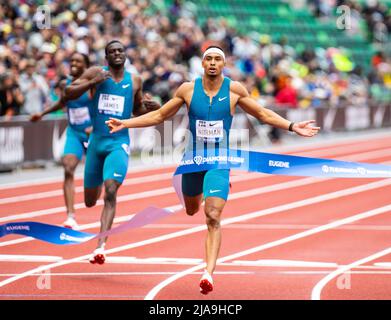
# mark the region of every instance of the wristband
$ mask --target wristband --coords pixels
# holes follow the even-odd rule
[[[293,131],[293,125],[296,123],[292,122],[291,122],[289,126],[288,131],[294,132]]]

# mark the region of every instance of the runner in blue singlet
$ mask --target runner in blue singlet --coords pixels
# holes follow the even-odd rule
[[[91,122],[89,110],[91,100],[87,92],[75,100],[70,101],[66,101],[63,94],[58,102],[51,107],[40,113],[35,114],[31,116],[30,120],[35,122],[41,120],[43,116],[47,114],[66,107],[68,118],[68,125],[66,131],[66,138],[62,158],[62,164],[64,168],[64,183],[63,187],[64,193],[64,197],[67,210],[67,218],[64,224],[65,227],[77,229],[77,223],[75,219],[74,198],[74,173],[77,166],[86,150],[88,140],[88,136],[91,130]],[[90,65],[88,56],[75,52],[71,57],[71,69],[70,71],[71,77],[61,82],[60,86],[62,90],[72,82],[79,78]]]
[[[95,205],[101,193],[103,183],[105,188],[104,203],[101,220],[101,233],[111,228],[115,214],[117,192],[126,176],[128,164],[129,150],[129,135],[127,130],[112,135],[104,122],[111,117],[116,117],[120,119],[127,119],[133,115],[137,116],[159,108],[160,106],[146,95],[143,100],[142,91],[142,82],[140,77],[126,72],[124,66],[126,58],[124,45],[119,40],[113,40],[107,44],[105,51],[108,67],[93,67],[87,70],[80,78],[65,89],[67,99],[76,99],[85,92],[91,90],[92,97],[91,114],[93,129],[91,135],[87,152],[84,181],[85,192],[84,197],[86,206],[91,207]],[[98,245],[89,262],[102,264],[105,260],[104,247],[108,237],[98,239]]]
[[[189,127],[192,139],[188,146],[194,153],[211,155],[229,147],[229,133],[234,113],[237,105],[260,121],[279,128],[293,131],[300,136],[311,137],[317,133],[320,128],[312,126],[313,120],[294,123],[283,118],[274,112],[261,106],[251,98],[248,92],[240,82],[230,80],[222,75],[225,64],[225,54],[221,48],[213,46],[204,51],[202,62],[204,73],[203,77],[191,82],[183,83],[176,92],[173,98],[159,109],[144,116],[133,119],[123,120],[112,118],[106,122],[112,132],[115,133],[125,128],[143,127],[156,125],[171,117],[185,104],[188,108],[189,120]],[[201,293],[206,294],[213,290],[213,281],[212,277],[221,243],[221,232],[220,223],[221,215],[227,199],[229,188],[229,171],[219,169],[196,173],[184,174],[182,178],[182,189],[187,215],[193,215],[198,212],[203,198],[205,199],[204,209],[208,231],[206,242],[206,268],[199,283]]]

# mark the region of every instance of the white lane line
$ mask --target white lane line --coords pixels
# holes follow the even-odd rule
[[[256,230],[304,230],[312,228],[319,226],[318,224],[305,224],[307,225],[299,224],[238,224],[236,225],[230,225],[225,227],[225,229],[233,229]],[[391,225],[348,225],[337,228],[340,230],[352,230],[375,231],[391,231]],[[147,225],[143,228],[154,229],[183,229],[198,226],[202,223],[192,224],[178,224],[172,223],[170,224],[153,224]]]
[[[374,266],[376,267],[387,268],[391,268],[391,262],[377,262],[379,263],[375,263]]]
[[[63,174],[52,177],[34,179],[21,181],[10,183],[8,183],[0,184],[0,190],[15,188],[21,187],[32,186],[47,184],[55,183],[63,181]],[[83,177],[83,173],[78,173],[80,174],[75,174],[75,180],[81,180]]]
[[[53,262],[62,260],[62,257],[57,256],[37,255],[6,255],[0,254],[0,262]]]
[[[81,277],[90,276],[129,276],[152,275],[171,275],[177,273],[174,271],[169,271],[165,272],[161,271],[153,271],[149,272],[110,272],[78,273],[50,273],[50,276],[83,276]],[[215,274],[228,275],[239,275],[254,274],[254,271],[216,271]],[[0,274],[0,277],[16,276],[18,274]],[[28,277],[33,277],[40,276],[40,274],[32,274]],[[194,272],[195,275],[200,275],[202,272]]]
[[[87,277],[94,276],[92,277],[100,276],[104,277],[107,276],[111,277],[116,276],[150,276],[169,275],[173,275],[178,272],[172,271],[165,271],[167,272],[160,271],[140,272],[134,271],[136,272],[106,272],[72,273],[50,273],[50,276],[75,277]],[[269,274],[273,273],[291,275],[313,275],[326,274],[329,272],[325,271],[313,270],[315,271],[286,271],[268,272],[246,271],[217,271],[213,274],[218,275],[251,275],[253,276],[259,274]],[[386,275],[391,274],[391,271],[351,271],[350,274],[355,274]],[[15,276],[18,274],[5,273],[0,275],[0,277],[10,277]],[[191,275],[200,275],[204,272],[199,271],[191,273]],[[37,277],[42,275],[38,273],[39,274],[34,274],[28,276],[30,277]]]
[[[64,191],[60,189],[50,191],[33,193],[5,198],[0,199],[0,205],[12,203],[21,203],[19,202],[34,200],[46,198],[62,196]],[[357,161],[368,159],[375,159],[381,157],[386,157],[391,156],[391,148],[385,149],[350,155],[342,157],[337,159],[349,161],[349,159]],[[172,179],[172,173],[165,173],[152,175],[144,177],[129,178],[124,181],[123,186],[135,185],[143,183],[160,181],[164,181]],[[232,182],[236,182],[270,176],[266,174],[252,173],[243,175],[231,177]],[[84,186],[79,186],[75,188],[75,193],[80,193],[84,192]]]
[[[391,247],[390,247],[383,250],[362,259],[356,261],[348,265],[341,267],[334,271],[330,273],[325,277],[318,282],[314,287],[311,293],[311,300],[321,300],[321,293],[324,287],[332,280],[340,275],[350,271],[349,270],[357,267],[361,265],[389,254],[391,253]]]
[[[286,274],[290,274],[295,275],[302,274],[311,275],[328,274],[331,272],[329,271],[317,271],[313,270],[315,271],[282,271],[277,273]],[[365,274],[378,275],[387,274],[391,274],[391,271],[384,271],[378,270],[375,270],[371,271],[349,271],[349,274],[356,274],[360,275]]]
[[[323,201],[334,199],[348,195],[360,192],[383,187],[391,184],[390,179],[386,179],[360,186],[342,190],[328,194],[307,199],[280,206],[243,215],[236,217],[223,220],[221,224],[229,224],[254,218],[278,212],[292,209],[304,206]],[[141,246],[189,234],[205,230],[206,226],[197,227],[157,237],[127,245],[112,249],[107,251],[108,254]],[[26,275],[27,275],[31,272],[41,272],[51,268],[76,262],[89,258],[91,254],[88,254],[83,256],[44,266],[25,272],[17,276],[18,277],[8,279],[0,283],[0,287],[21,279]]]
[[[225,225],[243,221],[279,212],[298,208],[320,202],[339,198],[345,196],[386,186],[391,184],[391,179],[387,179],[378,181],[365,185],[342,190],[327,194],[287,204],[246,214],[240,216],[222,220],[221,224]],[[107,254],[118,252],[129,249],[135,248],[162,241],[175,238],[205,230],[206,230],[206,225],[196,227],[171,233],[153,238],[107,250]],[[16,277],[8,279],[0,283],[0,287],[4,286],[8,284],[23,278],[30,273],[41,272],[53,268],[87,259],[91,256],[89,254],[78,257],[39,267],[22,273]],[[167,208],[166,209],[175,211],[180,205]]]
[[[63,181],[63,172],[61,175],[57,175],[53,177],[43,178],[34,178],[16,182],[6,183],[0,183],[0,190],[9,189],[20,187],[32,186],[37,185],[56,183]],[[139,173],[140,172],[144,172],[148,173],[150,171],[154,171],[160,169],[166,169],[170,168],[174,169],[176,164],[168,164],[150,165],[146,164],[141,167],[133,167],[129,166],[127,173],[127,175],[131,174],[135,172]],[[75,173],[75,180],[82,180],[83,176],[83,173]]]
[[[30,212],[12,215],[0,218],[0,223],[4,223],[4,222],[17,220],[47,215],[58,213],[62,213],[66,212],[65,206],[61,206],[63,207],[59,207],[41,210]],[[168,188],[163,188],[156,190],[146,191],[129,195],[125,195],[117,197],[117,203],[122,202],[147,198],[155,196],[159,196],[175,192],[173,187],[166,187]],[[84,203],[75,203],[75,209],[80,209],[85,207]],[[101,199],[97,201],[96,206],[102,206],[105,202]]]
[[[391,184],[391,179],[387,179],[360,186],[338,191],[328,194],[286,204],[272,208],[262,210],[246,214],[236,217],[225,219],[221,221],[222,225],[230,224],[264,216],[305,206],[324,201],[335,199],[349,195],[361,192],[383,187]],[[166,240],[171,239],[206,230],[206,225],[196,227],[163,235],[138,242],[107,250],[106,253],[109,254],[160,242]],[[20,274],[19,275],[0,282],[0,287],[4,286],[20,279],[32,273],[41,272],[60,266],[78,262],[84,260],[89,259],[91,254],[85,255],[51,264],[38,267]],[[175,211],[174,207],[170,207],[166,209]],[[175,207],[182,207],[180,205]]]
[[[342,219],[308,230],[274,241],[242,251],[221,258],[217,260],[220,263],[239,258],[240,257],[275,247],[325,231],[335,228],[339,226],[357,221],[381,214],[391,211],[391,205],[382,207]],[[204,263],[185,270],[167,279],[160,283],[146,294],[145,300],[151,300],[165,287],[177,280],[187,275],[192,272],[205,268],[206,264]],[[364,261],[360,264],[366,263]]]
[[[341,154],[347,156],[343,156],[344,159],[348,157],[350,157],[346,155],[348,149],[348,152],[353,154],[358,153],[363,153],[359,151],[362,150],[362,146],[358,143],[359,144],[352,145],[348,147],[346,146],[338,146],[327,152],[327,156],[330,157],[334,157]],[[324,150],[317,150],[313,151],[309,150],[310,151],[300,153],[300,156],[304,156],[315,157],[322,156],[323,153],[324,155]],[[378,149],[365,152],[365,153],[372,154],[376,154],[376,153],[380,155],[382,151],[387,152],[388,149],[389,151],[389,147],[385,146],[383,147]]]
[[[63,195],[63,189],[57,189],[55,190],[49,191],[29,194],[20,196],[16,196],[0,199],[0,205],[5,204],[26,201],[54,197]],[[152,175],[144,177],[132,178],[127,179],[123,182],[122,186],[127,186],[157,181],[168,180],[172,178],[172,173],[166,173],[164,174],[160,174]],[[75,188],[75,193],[80,193],[84,192],[84,186],[79,186]]]
[[[308,267],[329,268],[333,268],[338,267],[338,263],[324,262],[306,261],[292,260],[270,259],[262,259],[253,261],[245,260],[236,260],[232,262],[234,265],[245,266],[249,266],[270,267]]]

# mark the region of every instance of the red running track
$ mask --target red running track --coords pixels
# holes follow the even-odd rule
[[[101,266],[88,264],[87,258],[96,245],[93,241],[74,246],[57,246],[18,236],[2,238],[0,244],[0,299],[193,299],[197,300],[222,299],[230,300],[273,299],[391,299],[391,243],[389,235],[391,228],[390,206],[391,179],[336,179],[302,178],[233,172],[231,194],[223,214],[223,238],[219,261],[214,275],[215,290],[205,297],[199,293],[198,282],[203,268],[205,229],[203,212],[188,218],[182,209],[157,223],[110,237],[107,246],[108,254],[107,263]],[[12,221],[38,221],[53,224],[61,224],[65,216],[60,180],[35,184],[29,183],[0,188],[0,224]],[[172,167],[130,171],[124,184],[119,191],[116,224],[129,219],[131,215],[149,205],[177,208],[179,203],[171,186]],[[391,136],[364,138],[321,145],[282,149],[277,152],[300,155],[376,163],[391,163]],[[77,219],[83,230],[98,232],[102,201],[95,208],[85,208],[82,202],[82,181],[78,178],[76,198]]]

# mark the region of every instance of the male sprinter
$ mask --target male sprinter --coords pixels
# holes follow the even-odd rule
[[[113,116],[123,119],[131,118],[132,113],[136,116],[157,109],[161,106],[150,99],[143,100],[142,93],[142,82],[140,77],[125,71],[124,66],[126,58],[124,45],[119,40],[113,40],[108,43],[105,48],[106,59],[109,67],[91,67],[76,81],[66,88],[65,93],[66,99],[75,99],[88,90],[92,91],[91,115],[93,128],[88,147],[85,167],[84,184],[85,189],[84,194],[85,204],[88,208],[94,206],[99,198],[103,182],[105,188],[104,205],[101,217],[101,233],[111,228],[115,213],[117,191],[127,174],[129,151],[129,135],[127,130],[111,134],[104,122]],[[104,247],[108,237],[99,239],[97,248],[92,255],[89,262],[103,264],[105,260]]]
[[[309,126],[314,120],[297,123],[293,123],[281,117],[272,111],[262,107],[250,97],[248,92],[242,84],[224,77],[222,73],[225,63],[225,55],[222,49],[211,45],[204,53],[202,63],[204,70],[204,75],[193,82],[187,82],[182,84],[175,93],[173,98],[158,110],[136,119],[121,120],[112,118],[106,122],[114,135],[123,128],[130,128],[151,126],[160,123],[174,115],[184,103],[187,107],[189,116],[189,127],[193,137],[192,148],[198,148],[200,140],[204,148],[215,152],[219,145],[229,146],[229,133],[234,112],[237,104],[246,112],[254,116],[260,121],[282,129],[293,131],[299,135],[312,138],[321,128]],[[206,269],[200,281],[200,290],[204,295],[213,290],[213,281],[212,277],[221,243],[220,217],[229,193],[229,170],[216,169],[203,172],[184,174],[182,178],[182,189],[185,202],[186,211],[188,215],[194,215],[199,209],[203,196],[205,200],[205,212],[208,231],[206,242]]]
[[[68,126],[66,130],[66,139],[62,159],[62,164],[64,168],[64,178],[63,189],[65,202],[67,210],[67,218],[63,226],[73,229],[77,228],[77,223],[75,219],[74,198],[74,172],[85,151],[88,140],[88,135],[91,130],[91,122],[89,110],[90,99],[87,92],[82,95],[77,99],[72,101],[66,101],[62,91],[60,99],[56,104],[40,113],[33,114],[29,119],[34,122],[41,120],[44,115],[53,112],[62,108],[67,107],[68,122]],[[89,66],[90,62],[88,56],[82,53],[74,52],[71,57],[71,69],[70,71],[71,77],[60,82],[61,91],[73,81],[79,78]]]

